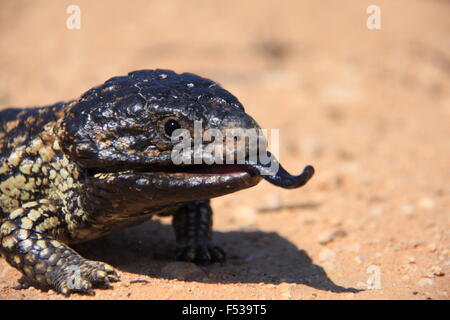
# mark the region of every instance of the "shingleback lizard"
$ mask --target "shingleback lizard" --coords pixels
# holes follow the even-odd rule
[[[203,264],[225,261],[225,252],[211,241],[212,214],[209,199],[254,186],[263,178],[275,185],[287,188],[295,188],[304,185],[315,172],[310,165],[298,176],[289,175],[280,165],[277,173],[270,175],[260,174],[265,167],[259,163],[174,165],[170,156],[174,145],[170,137],[175,129],[183,128],[192,131],[194,121],[202,121],[203,129],[259,129],[258,124],[246,113],[237,98],[213,81],[188,73],[178,74],[169,70],[144,70],[113,78],[83,94],[79,99],[43,107],[20,109],[6,109],[0,112],[0,253],[9,264],[23,273],[18,289],[33,285],[40,288],[51,288],[65,295],[75,292],[94,294],[93,287],[120,280],[117,273],[109,264],[85,259],[68,246],[87,241],[145,221],[156,215],[172,215],[176,242],[176,259]]]

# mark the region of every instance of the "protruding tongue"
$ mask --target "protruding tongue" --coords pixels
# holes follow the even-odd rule
[[[257,174],[272,184],[283,188],[290,189],[301,187],[307,183],[313,175],[315,171],[311,165],[306,166],[301,174],[294,176],[288,173],[281,165],[275,157],[269,152],[267,152],[267,156],[271,159],[267,164],[255,163],[247,162],[247,166],[256,174]]]

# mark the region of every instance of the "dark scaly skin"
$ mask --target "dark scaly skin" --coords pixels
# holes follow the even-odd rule
[[[189,73],[177,74],[168,70],[145,70],[133,72],[126,76],[112,78],[103,84],[88,91],[77,100],[34,109],[8,109],[0,112],[0,253],[8,263],[22,272],[21,288],[30,284],[40,287],[52,288],[65,295],[75,292],[93,294],[93,286],[119,280],[117,273],[112,267],[104,263],[86,260],[68,246],[93,239],[147,220],[156,215],[172,215],[177,244],[176,259],[205,264],[225,261],[225,252],[211,242],[212,211],[208,199],[227,194],[256,185],[262,179],[258,172],[263,166],[256,164],[252,169],[233,166],[217,171],[217,166],[197,165],[176,167],[171,161],[170,155],[173,145],[165,130],[166,121],[175,120],[184,128],[193,131],[193,121],[202,120],[204,129],[259,128],[256,122],[246,114],[240,102],[231,94],[212,81]],[[314,173],[308,166],[300,176],[294,177],[285,173],[264,179],[284,187],[297,187],[304,184]]]
[[[195,201],[187,204],[179,208],[173,215],[173,226],[175,233],[177,245],[176,254],[179,259],[187,261],[195,261],[202,264],[207,264],[211,261],[223,262],[225,259],[225,252],[219,247],[213,244],[211,240],[212,216],[212,210],[207,199],[202,201]]]

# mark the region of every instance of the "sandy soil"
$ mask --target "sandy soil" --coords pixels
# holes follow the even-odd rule
[[[308,163],[316,166],[317,174],[305,188],[291,191],[278,189],[264,182],[251,189],[214,200],[216,241],[228,251],[229,259],[226,264],[203,267],[173,263],[174,241],[169,219],[161,219],[76,247],[84,256],[112,263],[120,272],[123,281],[113,285],[114,290],[98,290],[95,297],[73,295],[71,299],[449,299],[450,121],[450,3],[446,1],[376,1],[382,13],[381,30],[368,30],[366,9],[373,1],[291,1],[144,1],[10,1],[2,1],[0,13],[0,107],[42,105],[73,98],[110,77],[138,69],[163,68],[193,72],[216,80],[238,97],[263,128],[280,130],[279,158],[289,171],[298,172]],[[0,299],[65,299],[52,291],[43,292],[33,288],[20,291],[12,290],[20,274],[0,259]],[[81,7],[81,30],[66,29],[66,7],[74,2]]]

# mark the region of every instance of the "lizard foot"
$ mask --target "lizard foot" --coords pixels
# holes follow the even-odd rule
[[[80,263],[67,265],[56,271],[53,275],[53,286],[58,292],[66,296],[70,296],[71,293],[76,292],[82,293],[90,295],[95,295],[94,286],[103,286],[110,287],[109,282],[116,282],[120,280],[118,275],[114,268],[105,263],[95,261],[85,260]]]
[[[211,264],[217,262],[223,263],[226,259],[226,255],[223,249],[211,243],[207,242],[208,243],[198,243],[195,245],[185,246],[181,247],[177,247],[176,252],[176,256],[177,260],[181,261],[185,261],[192,262],[203,265]]]

